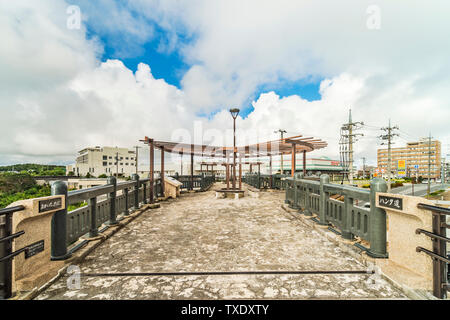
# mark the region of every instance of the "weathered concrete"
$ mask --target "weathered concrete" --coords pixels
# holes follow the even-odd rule
[[[145,212],[90,254],[80,266],[83,273],[140,272],[281,270],[367,270],[365,266],[315,230],[300,223],[281,208],[284,198],[284,192],[261,193],[260,198],[246,197],[239,199],[216,199],[214,191],[203,193],[192,193],[183,195],[178,199],[162,203],[160,209]],[[374,282],[369,279],[369,275],[235,275],[220,276],[96,277],[82,278],[80,290],[69,290],[66,284],[67,278],[61,278],[36,299],[308,299],[339,299],[406,298],[402,293],[380,277]]]

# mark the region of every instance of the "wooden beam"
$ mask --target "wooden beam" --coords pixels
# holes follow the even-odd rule
[[[154,202],[154,141],[153,139],[149,139],[150,155],[150,171],[149,175],[150,181],[150,203],[153,204]]]
[[[291,159],[291,176],[294,177],[296,166],[296,151],[295,144],[292,144]]]

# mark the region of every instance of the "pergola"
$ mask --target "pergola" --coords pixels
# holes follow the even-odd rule
[[[215,158],[221,160],[221,165],[226,165],[227,181],[227,186],[229,189],[229,179],[231,170],[236,170],[233,163],[228,161],[236,153],[239,160],[239,185],[242,186],[242,164],[258,165],[258,171],[262,162],[250,162],[246,160],[250,158],[270,157],[269,166],[272,173],[272,156],[291,154],[291,172],[293,177],[295,172],[296,154],[303,153],[303,169],[305,174],[306,166],[306,153],[326,147],[327,143],[320,139],[299,135],[282,139],[253,144],[234,148],[230,147],[205,145],[162,141],[155,140],[148,137],[141,141],[148,145],[150,149],[150,179],[152,184],[154,177],[154,148],[161,150],[161,178],[163,191],[164,193],[164,156],[165,152],[173,153],[181,155],[191,155],[190,168],[191,181],[193,181],[194,163],[194,156],[202,157]],[[153,200],[153,188],[150,188],[151,196]],[[207,165],[219,164],[214,162]]]

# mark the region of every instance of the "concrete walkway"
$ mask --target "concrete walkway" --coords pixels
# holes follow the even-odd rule
[[[336,245],[288,214],[281,208],[284,198],[284,192],[262,192],[259,199],[248,196],[241,199],[216,199],[214,191],[187,194],[178,199],[161,203],[161,208],[145,212],[90,254],[80,266],[82,273],[203,271],[320,270],[367,270],[365,266],[344,252]],[[402,293],[382,279],[372,282],[366,274],[315,275],[254,275],[123,277],[95,277],[81,278],[81,288],[73,290],[67,289],[67,278],[63,277],[35,299],[333,299],[367,299],[406,298]]]

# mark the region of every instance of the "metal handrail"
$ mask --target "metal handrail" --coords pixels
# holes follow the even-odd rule
[[[4,215],[24,210],[26,208],[22,205],[19,206],[11,207],[0,209],[0,215]]]
[[[0,298],[11,298],[12,294],[12,260],[14,257],[27,250],[27,246],[14,252],[13,253],[12,248],[13,240],[21,236],[26,233],[23,230],[13,234],[12,218],[14,213],[24,210],[25,208],[23,205],[17,206],[1,209],[0,210],[0,216],[5,216],[5,224],[2,226],[5,230],[5,237],[0,238],[0,242],[4,247],[4,256],[0,257],[0,261],[3,265],[1,275],[3,279],[4,285],[2,289],[2,293]]]
[[[424,234],[432,238],[437,239],[448,242],[450,242],[450,238],[444,237],[446,236],[437,235],[431,232],[427,231],[423,229],[416,229],[416,234]]]
[[[445,215],[450,215],[450,208],[447,208],[435,206],[432,205],[419,203],[418,206],[418,208],[422,209],[429,210],[435,213]]]
[[[445,274],[446,264],[450,265],[450,260],[447,256],[446,243],[450,242],[450,238],[445,237],[445,230],[450,226],[445,223],[445,215],[450,215],[450,209],[427,204],[419,203],[417,206],[418,208],[431,211],[432,215],[432,224],[433,232],[421,229],[416,229],[416,234],[423,234],[431,238],[433,242],[433,252],[422,247],[416,247],[416,252],[422,252],[433,258],[433,295],[441,299],[446,299],[446,292],[450,287],[447,282],[448,272]]]

